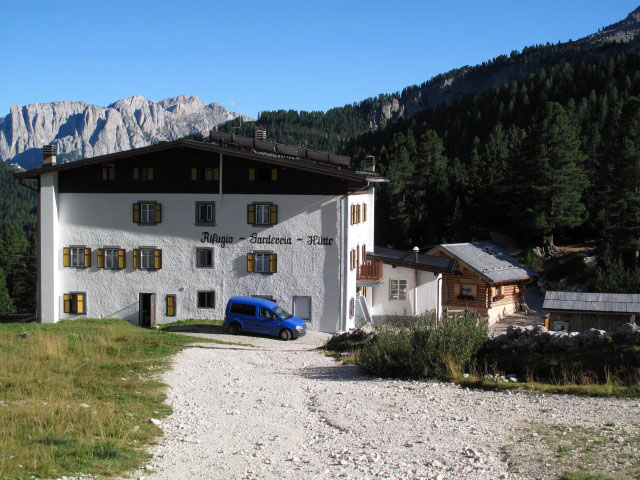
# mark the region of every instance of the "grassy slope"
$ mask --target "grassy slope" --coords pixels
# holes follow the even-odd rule
[[[61,322],[55,325],[14,324],[0,325],[0,471],[0,478],[28,478],[32,475],[43,478],[84,473],[111,475],[138,467],[147,456],[145,447],[162,434],[161,429],[149,422],[150,418],[162,418],[171,412],[165,403],[164,386],[157,375],[168,367],[171,356],[195,339],[166,332],[140,329],[120,320],[80,320]]]

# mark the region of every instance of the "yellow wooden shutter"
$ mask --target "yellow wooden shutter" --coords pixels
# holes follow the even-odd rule
[[[152,181],[154,178],[154,169],[151,167],[150,166],[147,170],[147,180]]]
[[[140,176],[139,175],[139,169],[138,167],[134,167],[133,170],[133,180],[139,180]]]
[[[363,207],[362,214],[362,220],[364,223],[367,219],[367,205],[366,203],[361,207]]]
[[[70,294],[64,294],[63,299],[64,299],[63,304],[64,302],[64,308],[63,306],[64,313],[70,313],[70,302],[71,304]]]
[[[277,205],[271,205],[270,208],[270,224],[277,224],[277,216],[278,218],[277,211]]]
[[[140,249],[134,249],[133,252],[133,268],[136,269],[140,268],[141,254],[141,253]]]
[[[118,265],[120,269],[124,269],[126,266],[126,250],[124,249],[119,249],[118,252]]]
[[[249,181],[254,181],[255,179],[255,168],[249,168]]]
[[[167,295],[166,300],[166,315],[169,316],[175,316],[175,297],[172,295]]]
[[[104,249],[98,249],[97,252],[97,267],[100,268],[104,268]]]
[[[272,168],[271,171],[271,180],[273,181],[277,181],[278,179],[278,172],[277,168]]]
[[[219,168],[214,168],[214,180],[217,181],[219,180]]]
[[[248,253],[247,256],[247,271],[250,272],[255,272],[255,254],[253,253]]]
[[[91,249],[89,248],[84,248],[84,267],[91,267]]]
[[[247,223],[252,225],[255,224],[255,206],[253,205],[248,205],[247,210]]]
[[[108,167],[104,166],[102,168],[102,180],[107,180],[108,178]]]
[[[198,169],[196,168],[192,168],[191,171],[191,180],[196,181],[198,178]]]
[[[140,223],[140,204],[136,203],[134,203],[133,206],[133,223]]]
[[[350,223],[353,225],[355,222],[354,205],[351,206],[350,217]]]
[[[79,314],[85,314],[86,302],[85,296],[86,295],[78,293],[80,294],[76,294],[76,313]]]
[[[154,268],[157,269],[161,269],[162,267],[162,250],[158,249],[154,249]]]
[[[161,204],[155,204],[155,212],[154,219],[155,223],[161,223]]]
[[[269,272],[272,273],[276,273],[277,271],[277,254],[273,253],[269,255]]]
[[[63,250],[63,266],[65,267],[69,267],[70,265],[70,248],[68,247],[64,247]]]

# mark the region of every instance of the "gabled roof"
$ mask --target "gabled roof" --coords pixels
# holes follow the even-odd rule
[[[448,273],[452,274],[455,270],[456,260],[425,254],[418,254],[416,259],[415,253],[411,251],[404,251],[384,247],[374,246],[374,252],[367,252],[367,259],[372,260],[379,260],[385,263],[398,266],[402,266],[419,270],[428,271],[436,273]]]
[[[589,293],[579,292],[547,291],[544,298],[543,309],[550,310],[587,311],[593,312],[622,313],[640,313],[640,294]]]
[[[502,283],[519,280],[527,280],[537,276],[535,272],[490,242],[475,242],[473,243],[442,244],[435,247],[427,253],[431,253],[440,250],[463,263],[483,278],[490,283]]]
[[[221,153],[227,155],[256,161],[278,166],[283,166],[358,182],[387,182],[387,179],[374,172],[362,172],[337,165],[314,160],[310,157],[304,158],[281,154],[242,148],[239,144],[237,147],[184,139],[167,142],[163,142],[153,145],[99,156],[67,163],[58,164],[51,166],[44,166],[15,174],[14,179],[34,179],[46,173],[69,170],[82,167],[127,159],[174,149],[191,149],[216,153]]]

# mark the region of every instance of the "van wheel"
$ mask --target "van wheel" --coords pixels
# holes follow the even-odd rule
[[[287,329],[282,329],[279,334],[280,339],[284,341],[286,341],[290,340],[292,336],[291,332]]]
[[[241,325],[235,322],[229,326],[229,330],[230,334],[235,335],[237,335],[241,333],[242,331]]]

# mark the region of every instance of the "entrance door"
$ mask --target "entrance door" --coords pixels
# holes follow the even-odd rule
[[[306,322],[311,322],[311,296],[293,296],[293,315],[297,316]]]
[[[139,293],[139,324],[141,327],[152,328],[155,326],[156,322],[155,313],[156,315],[155,294],[149,293]]]

